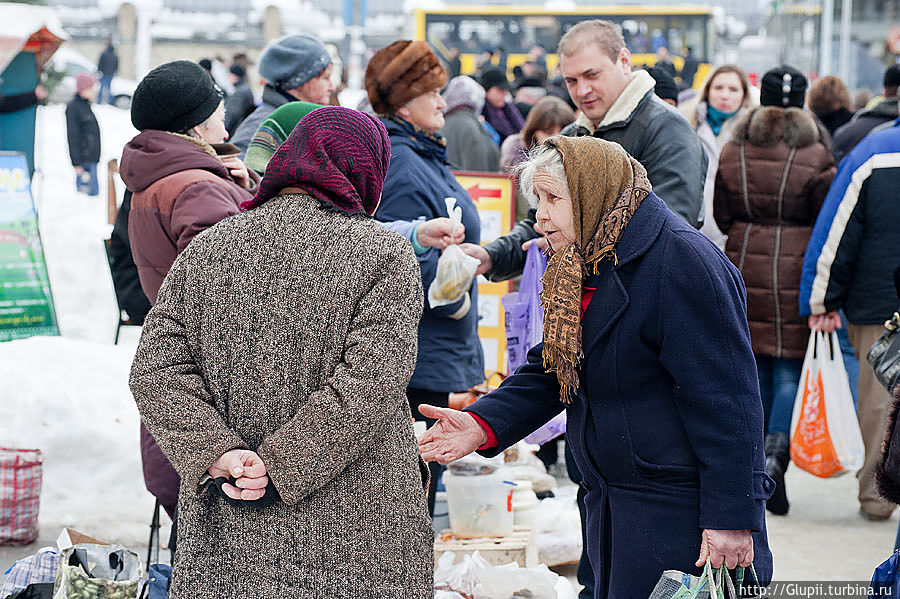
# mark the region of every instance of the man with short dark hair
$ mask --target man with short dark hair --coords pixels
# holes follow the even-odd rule
[[[859,142],[877,127],[898,119],[898,88],[900,88],[900,65],[892,65],[886,69],[883,79],[883,99],[872,107],[858,111],[850,121],[836,130],[833,139],[833,151],[836,163],[840,162]]]
[[[654,191],[670,209],[695,227],[700,227],[702,216],[702,199],[708,161],[690,124],[681,114],[654,94],[655,80],[644,70],[632,71],[631,55],[617,26],[609,21],[589,20],[575,25],[562,38],[559,45],[560,66],[569,94],[581,113],[577,120],[562,131],[563,136],[590,136],[618,143],[645,167]],[[538,237],[533,214],[519,222],[510,233],[484,246],[465,245],[462,250],[481,261],[478,272],[496,281],[509,279],[521,273],[526,257],[521,245]]]

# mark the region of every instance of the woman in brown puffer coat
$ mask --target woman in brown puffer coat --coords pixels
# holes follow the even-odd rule
[[[747,289],[747,307],[752,346],[757,362],[760,390],[767,423],[766,445],[767,471],[776,481],[778,487],[766,506],[772,513],[785,514],[789,508],[784,487],[784,474],[789,458],[789,432],[793,408],[809,334],[806,319],[800,317],[798,300],[802,263],[812,228],[835,172],[827,136],[819,128],[811,114],[802,108],[806,89],[805,76],[789,67],[781,67],[766,74],[762,80],[761,106],[753,110],[738,123],[720,157],[715,187],[714,214],[717,225],[727,235],[726,254],[742,273]]]

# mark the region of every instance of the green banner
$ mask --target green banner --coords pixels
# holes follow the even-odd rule
[[[22,153],[0,153],[0,342],[38,335],[59,335],[54,306],[31,191],[26,158]]]

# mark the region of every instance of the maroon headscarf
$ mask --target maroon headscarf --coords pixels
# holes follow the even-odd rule
[[[241,204],[242,211],[252,209],[278,195],[285,188],[300,188],[326,205],[344,213],[373,215],[378,205],[389,163],[391,146],[387,132],[383,124],[375,117],[352,109],[330,106],[315,110],[301,119],[293,131],[271,158],[255,197]]]

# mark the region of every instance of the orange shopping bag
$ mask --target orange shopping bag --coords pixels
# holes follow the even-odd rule
[[[832,332],[830,338],[822,331],[812,331],[801,374],[800,383],[795,401],[791,429],[790,455],[795,464],[803,470],[822,478],[832,477],[861,468],[864,457],[864,448],[836,333]]]

